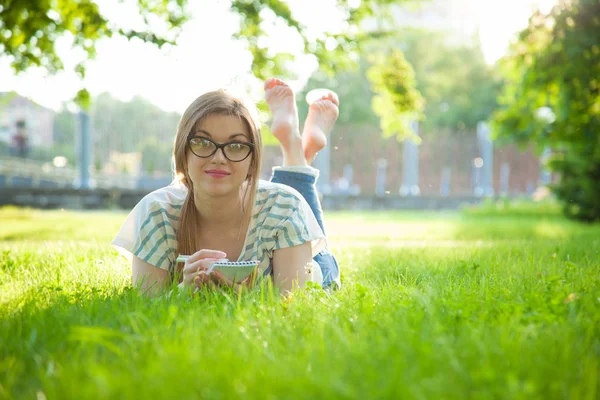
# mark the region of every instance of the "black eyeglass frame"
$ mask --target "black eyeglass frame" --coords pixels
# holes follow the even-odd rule
[[[215,155],[220,148],[222,153],[226,159],[232,162],[242,162],[251,155],[254,151],[254,144],[250,142],[236,141],[236,140],[220,144],[209,138],[202,136],[197,136],[192,134],[188,136],[187,144],[191,152],[196,156],[200,158],[209,158]],[[240,160],[231,160],[226,154],[224,148],[231,144],[241,144],[249,146],[250,150],[246,156]],[[195,153],[192,148],[191,143],[192,139],[194,139],[196,138],[208,141],[215,145],[214,151],[209,155],[205,156],[201,156]]]

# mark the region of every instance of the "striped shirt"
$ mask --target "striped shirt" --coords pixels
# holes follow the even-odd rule
[[[259,260],[261,272],[268,275],[272,269],[273,250],[295,246],[311,241],[313,257],[326,247],[325,237],[316,220],[313,213],[305,199],[294,189],[286,185],[259,180],[252,218],[249,225],[242,251],[237,261]],[[181,209],[187,193],[187,188],[180,184],[174,184],[157,190],[144,197],[129,214],[112,244],[119,252],[131,259],[132,254],[154,266],[170,271],[174,268],[177,255],[177,241],[176,237]]]

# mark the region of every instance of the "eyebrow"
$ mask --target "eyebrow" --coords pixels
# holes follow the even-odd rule
[[[200,132],[203,133],[209,137],[213,138],[212,137],[212,135],[208,132],[202,129],[199,129],[195,131],[192,133],[196,133]],[[242,136],[245,138],[247,138],[245,134],[241,133],[235,133],[231,135],[230,134],[229,139],[232,139],[238,136]]]

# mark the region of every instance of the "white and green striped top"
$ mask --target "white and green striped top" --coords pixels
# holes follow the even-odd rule
[[[282,248],[295,246],[311,241],[313,256],[325,248],[326,239],[305,199],[294,189],[288,186],[260,180],[252,218],[246,236],[243,250],[237,261],[259,260],[262,273],[270,274],[273,251]],[[187,188],[179,184],[165,187],[157,190],[144,197],[129,214],[112,244],[121,253],[130,259],[132,254],[161,269],[170,270],[174,269],[177,252],[176,232],[178,227],[181,208],[187,194]]]

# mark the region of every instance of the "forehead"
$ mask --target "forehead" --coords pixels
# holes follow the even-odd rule
[[[243,119],[241,117],[233,115],[209,115],[198,122],[195,127],[194,131],[202,130],[208,132],[213,138],[227,140],[231,135],[238,134],[242,134],[248,138],[250,137],[247,126]]]

